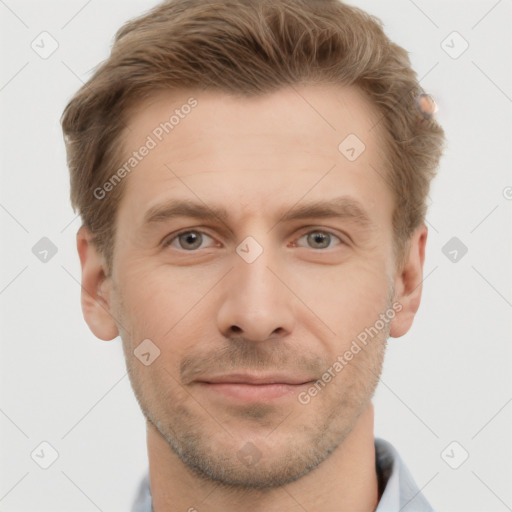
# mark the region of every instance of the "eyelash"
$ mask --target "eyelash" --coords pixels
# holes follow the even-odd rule
[[[170,247],[172,243],[176,240],[182,235],[190,233],[197,233],[208,236],[210,238],[214,239],[205,232],[198,229],[192,229],[188,228],[190,229],[183,230],[173,235],[169,238],[163,242],[163,247]],[[328,230],[322,229],[312,229],[301,234],[298,240],[312,233],[318,233],[327,234],[339,240],[340,245],[346,245],[346,242],[342,238]],[[193,249],[188,251],[182,248],[178,248],[179,251],[193,253],[199,251],[199,249]],[[314,250],[325,251],[333,247],[329,247],[327,248],[320,248],[318,249],[310,248]]]

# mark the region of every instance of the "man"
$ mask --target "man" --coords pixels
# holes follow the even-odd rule
[[[432,511],[392,445],[374,437],[372,397],[379,380],[388,336],[399,337],[409,331],[420,303],[426,238],[425,201],[442,152],[444,133],[433,118],[418,110],[420,89],[406,51],[387,39],[378,20],[336,0],[211,0],[176,0],[163,3],[118,31],[111,55],[67,106],[62,119],[71,177],[71,200],[84,221],[76,240],[82,268],[82,311],[91,331],[103,341],[121,336],[131,383],[147,423],[149,469],[133,511],[338,511]]]

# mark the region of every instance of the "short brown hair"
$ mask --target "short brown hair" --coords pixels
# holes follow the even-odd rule
[[[202,88],[248,97],[269,93],[285,86],[309,82],[355,85],[368,96],[379,112],[379,130],[386,149],[382,164],[395,200],[393,216],[394,244],[397,268],[402,267],[412,232],[425,221],[427,196],[443,150],[445,132],[432,117],[421,115],[415,105],[418,95],[424,93],[411,66],[407,51],[389,40],[383,30],[381,21],[361,10],[335,0],[167,0],[140,17],[128,22],[118,30],[109,58],[102,63],[66,106],[61,119],[70,173],[72,207],[81,215],[83,225],[91,230],[96,248],[105,256],[110,273],[112,266],[117,209],[122,195],[122,183],[99,201],[92,192],[104,184],[123,161],[123,139],[129,112],[144,98],[161,89]]]

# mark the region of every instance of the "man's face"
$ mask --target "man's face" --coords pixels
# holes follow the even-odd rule
[[[392,227],[393,197],[383,180],[382,151],[374,124],[378,116],[357,89],[334,86],[306,86],[285,89],[262,97],[246,99],[213,92],[160,93],[144,103],[130,119],[125,141],[128,156],[152,137],[157,143],[126,178],[124,194],[118,211],[111,295],[112,312],[121,334],[131,382],[145,416],[181,460],[197,474],[220,482],[266,488],[295,480],[317,466],[346,438],[369,403],[379,378],[389,326],[379,329],[349,361],[343,356],[360,333],[374,325],[391,306],[393,274]],[[193,96],[198,104],[159,142],[154,130]],[[160,355],[147,367],[133,352],[147,338],[160,350]],[[168,208],[183,200],[210,214],[202,218]],[[312,203],[337,210],[339,215],[302,210],[302,215],[292,215]],[[310,389],[331,368],[329,381]],[[339,148],[341,142],[352,133],[366,145],[364,151],[353,135]],[[210,211],[225,210],[225,219],[214,216]],[[357,216],[365,212],[366,222]]]

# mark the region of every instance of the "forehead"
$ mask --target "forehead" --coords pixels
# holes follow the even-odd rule
[[[226,205],[246,214],[270,212],[273,206],[281,208],[284,203],[295,203],[305,196],[317,201],[330,196],[355,195],[371,209],[391,210],[391,195],[384,185],[382,163],[383,145],[379,137],[379,112],[357,88],[329,85],[288,87],[266,95],[254,97],[237,97],[216,91],[160,91],[137,105],[128,118],[128,128],[123,135],[126,159],[137,152],[135,165],[128,171],[119,214],[128,216],[133,225],[141,225],[148,211],[164,200],[179,197]]]
[[[132,150],[148,135],[167,146],[172,146],[175,158],[186,157],[193,141],[206,152],[223,144],[225,135],[232,139],[235,131],[238,136],[248,134],[268,135],[268,141],[273,140],[278,143],[287,138],[298,142],[297,136],[309,145],[318,145],[317,135],[328,136],[324,144],[336,147],[340,138],[349,130],[366,144],[372,145],[379,137],[380,131],[377,126],[381,120],[381,116],[374,105],[358,87],[326,84],[288,86],[268,94],[249,97],[237,96],[214,90],[192,90],[158,91],[133,105],[128,114],[128,129],[124,134],[125,149]],[[189,144],[171,144],[175,138],[186,139]],[[274,131],[279,131],[279,141],[274,138]],[[231,144],[230,151],[235,149]]]

